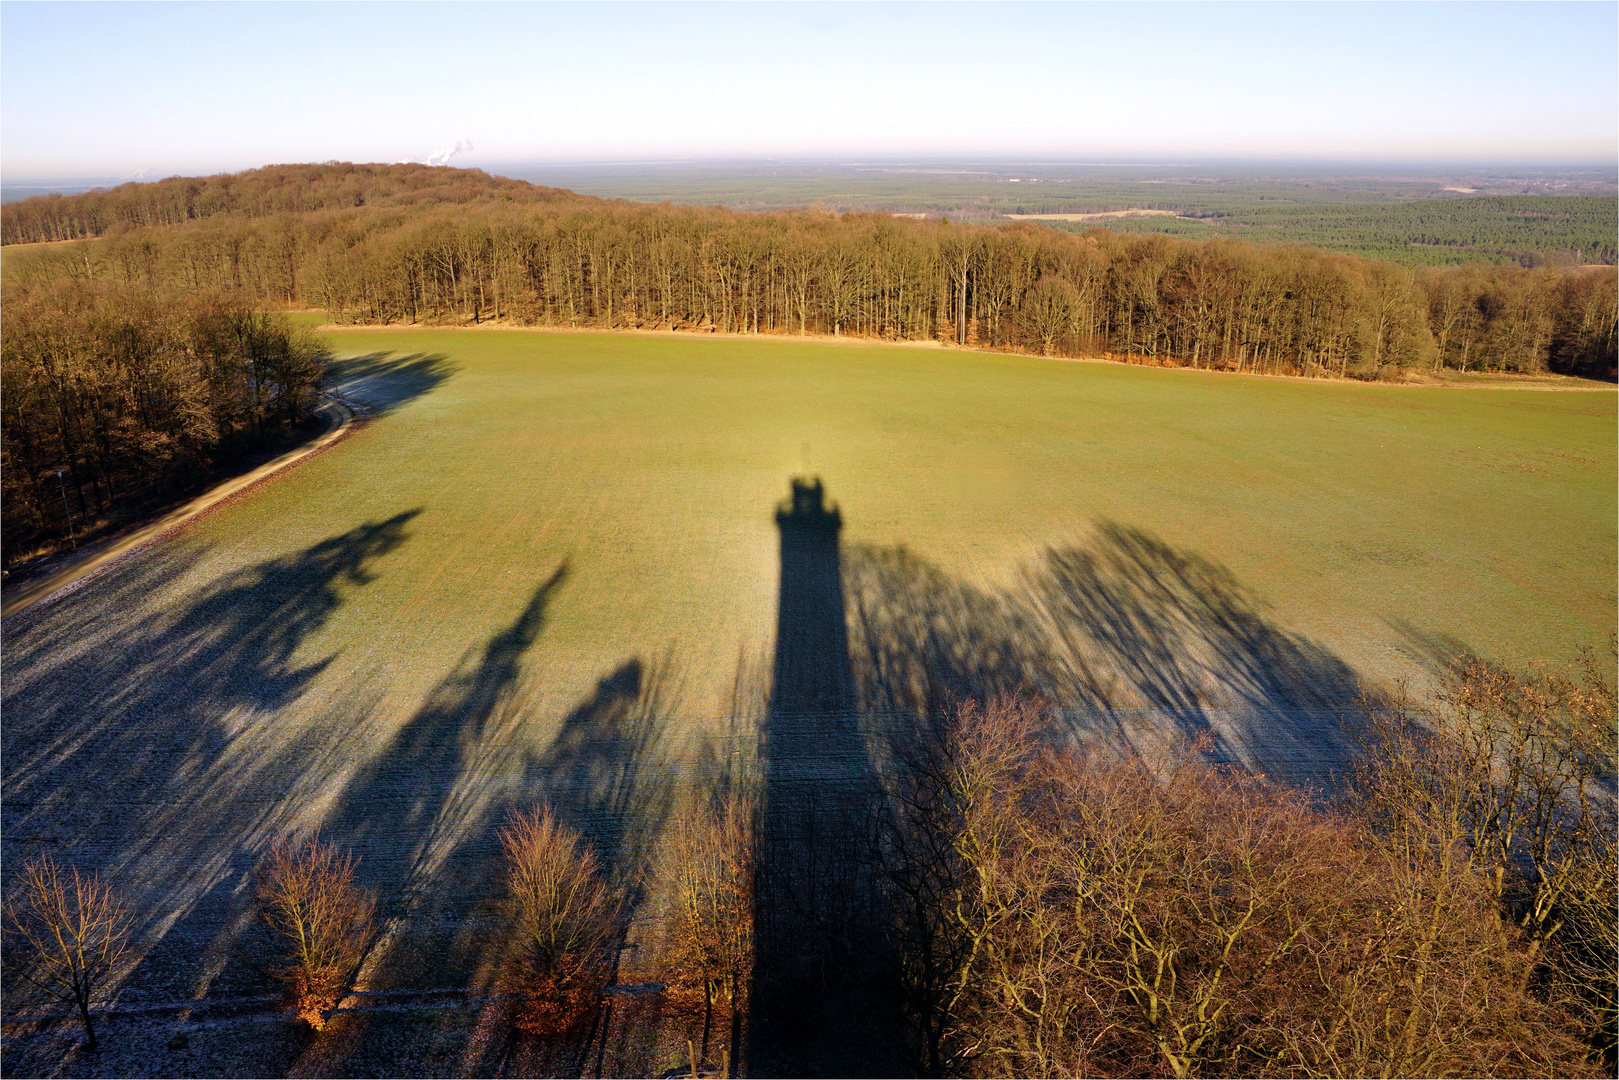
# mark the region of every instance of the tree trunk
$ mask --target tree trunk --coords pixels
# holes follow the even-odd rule
[[[98,1044],[88,1006],[87,998],[81,998],[76,1002],[87,1037],[87,1048],[92,1050],[96,1049]]]
[[[705,1008],[701,1047],[700,1060],[706,1061],[709,1047],[713,1006],[714,990],[712,981],[705,980]],[[699,1063],[693,1061],[693,1071],[695,1075]]]

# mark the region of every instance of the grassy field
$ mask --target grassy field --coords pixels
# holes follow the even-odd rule
[[[843,509],[846,544],[899,545],[976,586],[1005,588],[1049,546],[1084,545],[1099,522],[1115,522],[1224,565],[1278,621],[1329,642],[1358,667],[1390,672],[1401,643],[1395,622],[1512,659],[1560,659],[1610,628],[1614,598],[1614,395],[1409,389],[1257,379],[875,346],[502,332],[477,334],[345,333],[334,338],[342,354],[436,358],[444,383],[399,407],[350,448],[190,538],[218,545],[239,529],[264,539],[242,554],[266,557],[272,537],[308,539],[419,508],[409,541],[350,606],[409,627],[430,611],[434,638],[456,651],[527,601],[526,588],[567,562],[571,579],[557,598],[550,639],[566,654],[616,641],[627,653],[672,645],[723,684],[738,646],[767,647],[774,614],[776,555],[771,510],[794,474],[819,474]],[[713,713],[719,691],[692,685],[693,707]]]
[[[1049,546],[1084,545],[1099,522],[1115,522],[1226,566],[1279,623],[1311,634],[1372,674],[1399,670],[1400,625],[1511,659],[1559,659],[1608,630],[1614,601],[1613,395],[1421,390],[1249,379],[914,349],[590,335],[410,332],[336,335],[339,353],[361,357],[356,395],[402,393],[391,384],[443,382],[400,404],[351,445],[187,535],[185,549],[208,553],[205,573],[250,566],[400,513],[414,513],[404,539],[308,645],[311,654],[368,652],[366,625],[388,624],[423,679],[520,612],[534,587],[566,564],[567,579],[548,608],[543,682],[555,708],[578,698],[610,660],[674,649],[690,674],[689,708],[720,716],[737,649],[767,649],[773,629],[776,556],[771,510],[794,474],[819,474],[844,511],[846,544],[900,545],[975,586],[1004,589]]]
[[[966,687],[1032,682],[1080,711],[1213,727],[1236,755],[1268,769],[1267,747],[1304,776],[1321,743],[1310,708],[1343,705],[1358,678],[1418,678],[1461,648],[1518,661],[1566,659],[1615,625],[1615,393],[1373,386],[1254,378],[862,343],[500,331],[335,332],[342,388],[377,411],[360,433],[70,595],[6,621],[5,861],[48,847],[104,869],[138,902],[146,944],[122,1000],[134,1004],[254,991],[253,974],[234,960],[252,851],[288,827],[316,825],[358,851],[392,921],[361,985],[373,991],[486,977],[476,924],[493,894],[494,833],[506,807],[544,796],[567,805],[617,868],[631,867],[696,774],[751,760],[776,647],[779,540],[774,512],[794,475],[819,475],[842,512],[841,581],[861,702],[903,708],[910,675]],[[360,1068],[322,1059],[312,1071]]]

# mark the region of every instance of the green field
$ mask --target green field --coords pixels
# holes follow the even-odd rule
[[[369,583],[341,585],[342,602],[301,644],[301,656],[336,658],[310,693],[336,686],[336,671],[374,671],[397,708],[410,709],[461,656],[514,619],[540,584],[566,565],[529,661],[547,712],[565,712],[620,662],[666,654],[681,670],[683,712],[723,716],[738,650],[768,655],[774,630],[777,553],[772,511],[794,474],[820,475],[843,512],[845,545],[900,546],[984,592],[1011,592],[1048,547],[1086,547],[1104,522],[1126,527],[1224,567],[1268,620],[1318,642],[1363,674],[1411,675],[1412,636],[1444,635],[1487,655],[1560,661],[1613,626],[1615,525],[1613,394],[1400,388],[1241,378],[929,349],[543,332],[342,332],[332,338],[352,377],[356,396],[412,392],[351,442],[184,534],[173,558],[196,559],[166,601],[398,514],[412,514],[396,548],[368,563]]]
[[[1422,680],[1460,648],[1517,661],[1562,661],[1611,632],[1615,616],[1615,393],[1422,388],[1269,379],[854,342],[505,331],[334,332],[342,389],[377,410],[359,433],[73,592],[6,620],[5,859],[53,849],[112,876],[142,917],[142,962],[120,993],[126,1005],[264,992],[236,955],[253,852],[288,828],[314,825],[356,851],[393,924],[359,981],[365,990],[476,983],[488,970],[476,924],[498,895],[496,830],[508,808],[549,797],[592,834],[611,867],[628,867],[693,784],[754,757],[776,649],[780,541],[774,514],[793,476],[818,475],[841,510],[843,594],[863,722],[914,702],[917,678],[961,691],[1034,683],[1078,719],[1213,730],[1232,754],[1268,771],[1317,780],[1340,749],[1323,711],[1344,706],[1361,678]],[[787,723],[777,700],[772,738],[806,747],[812,769],[834,771],[851,745]]]
[[[409,540],[379,566],[377,583],[354,591],[351,619],[397,620],[403,633],[430,626],[446,660],[521,608],[531,587],[567,561],[570,579],[557,595],[542,662],[572,676],[548,680],[565,701],[611,660],[673,647],[691,673],[692,708],[712,713],[738,648],[767,649],[773,629],[776,553],[771,511],[793,474],[820,474],[845,516],[845,544],[903,545],[948,573],[984,588],[1005,588],[1049,546],[1086,545],[1098,523],[1115,522],[1226,566],[1278,623],[1309,635],[1372,674],[1397,671],[1402,625],[1513,659],[1562,659],[1611,628],[1615,603],[1614,395],[1325,385],[931,350],[799,343],[494,332],[477,334],[345,333],[334,338],[342,355],[443,356],[444,384],[397,409],[350,446],[192,536],[221,547],[239,530],[263,538],[240,552],[250,559],[415,508]],[[332,624],[333,643],[363,639],[341,614]]]

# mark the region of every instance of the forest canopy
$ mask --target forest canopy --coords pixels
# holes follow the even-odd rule
[[[123,228],[170,226],[217,217],[252,218],[356,207],[401,209],[446,203],[459,205],[479,199],[542,202],[577,197],[566,191],[488,175],[479,170],[449,169],[418,164],[375,165],[328,162],[323,164],[275,165],[240,173],[197,178],[173,177],[154,182],[135,182],[75,195],[42,195],[8,204],[0,212],[0,244],[36,243],[98,237]]]
[[[66,278],[134,287],[221,290],[256,304],[324,308],[340,321],[378,324],[502,320],[518,324],[864,336],[892,340],[943,340],[1060,355],[1106,355],[1150,363],[1251,372],[1364,378],[1423,368],[1570,373],[1610,377],[1615,349],[1615,280],[1613,268],[1478,266],[1412,272],[1389,263],[1295,245],[1255,246],[1238,240],[1189,241],[1092,229],[1078,236],[1027,223],[992,226],[811,210],[764,213],[603,200],[442,166],[277,166],[235,176],[122,187],[106,193],[13,203],[3,208],[8,237],[52,207],[58,218],[103,239],[31,251],[8,267],[8,288]]]
[[[3,380],[3,508],[4,562],[9,565],[53,538],[67,538],[72,523],[82,541],[87,526],[105,525],[194,489],[213,468],[272,442],[310,417],[324,370],[324,352],[315,336],[238,297],[99,282],[63,281],[32,289],[7,289],[0,333],[0,376]]]

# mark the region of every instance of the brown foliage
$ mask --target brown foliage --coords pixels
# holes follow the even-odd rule
[[[70,512],[80,541],[90,526],[133,514],[206,481],[211,468],[272,441],[310,416],[324,371],[324,348],[312,335],[235,297],[130,284],[61,281],[5,288],[6,319],[0,326],[0,380],[3,384],[4,558],[8,563],[51,537],[68,537]]]
[[[1533,976],[1550,998],[1578,1016],[1595,1053],[1611,1063],[1615,1056],[1615,989],[1619,956],[1619,916],[1614,893],[1616,850],[1614,797],[1616,712],[1614,682],[1593,653],[1587,651],[1574,674],[1551,671],[1525,675],[1467,656],[1450,670],[1438,709],[1425,710],[1398,696],[1375,709],[1354,794],[1384,844],[1401,859],[1454,861],[1458,873],[1480,880],[1492,901],[1492,912],[1521,938],[1525,949],[1524,986]]]
[[[668,855],[668,885],[674,903],[670,921],[671,946],[668,957],[668,1000],[679,1009],[703,1014],[703,1032],[698,1060],[706,1060],[714,1020],[728,1020],[732,1029],[728,1055],[735,1059],[754,963],[753,930],[755,820],[749,800],[733,795],[714,805],[702,806],[676,824]]]
[[[130,183],[71,196],[48,195],[22,200],[0,209],[0,237],[6,245],[99,236],[122,228],[175,225],[208,218],[257,218],[277,213],[346,209],[363,206],[390,209],[445,203],[459,204],[481,199],[532,202],[584,198],[565,191],[485,174],[481,170],[403,163],[388,165],[329,162],[322,164],[274,165],[238,173],[201,177],[172,177],[154,182]]]
[[[547,804],[525,813],[514,812],[500,835],[506,862],[505,910],[514,927],[515,939],[504,976],[508,987],[519,996],[518,1025],[538,1035],[559,1035],[573,1029],[592,1013],[612,975],[614,950],[620,936],[621,904],[604,879],[599,862],[576,831],[559,822]]]
[[[302,838],[286,838],[273,845],[255,871],[255,894],[261,917],[277,939],[282,959],[272,973],[283,983],[296,1015],[320,1031],[329,1012],[341,999],[365,955],[373,933],[374,896],[354,883],[355,859],[313,835]]]
[[[943,980],[951,992],[937,998],[955,1051],[943,1057],[947,1069],[996,1075],[1470,1075],[1584,1074],[1592,1070],[1566,1014],[1534,995],[1529,976],[1536,962],[1531,934],[1501,918],[1489,875],[1477,872],[1458,843],[1411,843],[1407,834],[1327,811],[1308,796],[1202,762],[1196,746],[1156,759],[1107,751],[1041,747],[1037,710],[1026,703],[1005,701],[959,708],[944,767],[930,772],[938,819],[954,828],[955,886],[938,894],[962,962]]]
[[[82,875],[76,866],[65,872],[48,854],[28,860],[21,871],[21,883],[6,904],[5,924],[9,940],[5,962],[48,995],[77,1009],[91,1049],[98,1045],[89,1009],[127,956],[132,922],[128,908],[97,875]]]
[[[125,225],[72,250],[37,250],[8,263],[8,280],[90,279],[229,290],[257,301],[324,307],[339,321],[440,323],[500,319],[573,327],[689,329],[743,333],[824,333],[898,340],[942,340],[1071,355],[1115,355],[1145,364],[1277,374],[1380,378],[1417,366],[1538,372],[1547,367],[1604,376],[1614,367],[1617,290],[1612,271],[1569,273],[1508,267],[1409,273],[1387,263],[1314,249],[1091,232],[1078,237],[1027,223],[994,227],[912,221],[877,214],[769,213],[608,202],[456,170],[334,165],[283,167],[240,177],[170,182],[67,200],[9,203],[4,213],[17,227],[75,236],[107,230],[93,205],[118,202]]]

